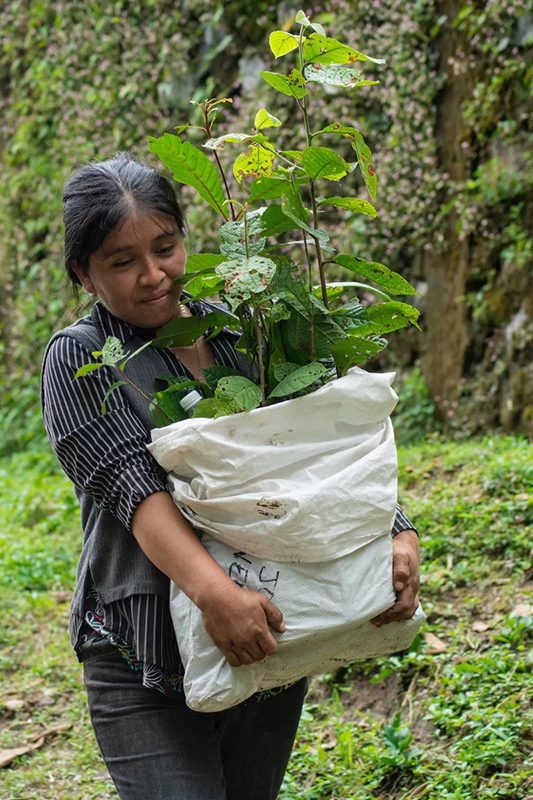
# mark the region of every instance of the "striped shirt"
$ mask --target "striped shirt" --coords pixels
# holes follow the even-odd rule
[[[141,501],[155,492],[168,491],[165,471],[158,465],[146,446],[150,439],[150,433],[135,414],[120,391],[112,392],[106,402],[106,414],[102,415],[101,406],[106,389],[117,379],[111,367],[103,367],[80,381],[72,378],[80,367],[95,360],[90,351],[71,337],[65,336],[54,341],[50,349],[43,377],[43,394],[45,398],[44,423],[53,449],[63,469],[78,489],[93,498],[98,507],[111,513],[130,531],[133,516]],[[142,664],[144,685],[154,686],[154,671],[172,675],[181,674],[182,668],[167,600],[155,595],[135,595],[104,606],[92,589],[87,596],[85,623],[79,634],[80,638],[96,634],[114,637],[118,643],[129,648],[136,664]],[[135,327],[117,318],[98,301],[89,316],[104,338],[111,335],[126,343],[135,333],[147,340],[154,337],[154,331]],[[234,347],[240,335],[226,328],[210,340],[215,363],[240,369]],[[195,380],[169,349],[153,348],[154,358],[161,359],[161,374]],[[191,312],[198,317],[220,309],[206,300],[190,302]],[[414,527],[398,505],[392,535]],[[165,692],[164,681],[156,686]]]

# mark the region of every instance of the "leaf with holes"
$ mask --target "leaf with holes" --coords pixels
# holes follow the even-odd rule
[[[204,153],[190,143],[183,141],[178,137],[166,132],[161,138],[148,137],[150,151],[155,153],[172,172],[175,180],[185,185],[193,187],[207,203],[227,220],[227,213],[224,206],[225,198],[223,187],[215,166]]]
[[[270,394],[269,397],[282,397],[290,395],[309,387],[327,371],[323,364],[315,362],[303,366],[291,372],[284,378],[280,382]]]
[[[218,382],[222,377],[235,376],[245,377],[239,371],[227,366],[218,364],[216,365],[210,366],[203,369],[203,375],[206,382],[211,389],[215,390]]]
[[[230,305],[233,309],[244,300],[250,299],[252,295],[264,292],[268,286],[276,270],[276,265],[272,260],[264,257],[254,256],[249,258],[243,257],[228,260],[216,268],[217,274],[225,280],[225,294],[227,299],[231,301]]]
[[[220,379],[215,392],[215,397],[230,400],[235,404],[240,411],[248,411],[259,406],[262,400],[261,388],[245,377],[239,376],[228,376]]]
[[[289,375],[300,368],[299,364],[295,364],[290,362],[284,362],[277,364],[274,368],[274,376],[277,381],[282,381]]]
[[[343,158],[336,152],[328,148],[312,146],[302,151],[301,156],[301,163],[307,174],[312,180],[321,179],[325,179],[338,180],[347,174],[347,165]]]
[[[338,255],[332,260],[336,263],[351,271],[371,280],[391,293],[398,295],[411,295],[416,294],[415,288],[406,280],[402,276],[383,265],[377,262],[369,262],[363,259],[359,259],[351,255]]]
[[[279,30],[271,33],[269,37],[269,45],[276,59],[296,49],[299,44],[299,37],[284,31]]]
[[[373,167],[373,158],[372,153],[361,134],[354,128],[350,126],[345,126],[338,123],[333,123],[322,130],[326,133],[335,133],[350,138],[352,147],[356,152],[359,165],[368,190],[371,197],[375,199],[377,190],[377,177]]]
[[[353,336],[349,336],[333,344],[331,348],[331,353],[339,370],[344,372],[350,367],[364,362],[370,358],[375,357],[387,344],[386,340],[381,340],[373,341],[360,338],[358,334]]]
[[[255,143],[254,142],[245,153],[240,154],[234,162],[233,171],[235,176],[241,184],[246,177],[252,176],[257,177],[264,175],[268,176],[272,172],[275,155],[273,151]]]
[[[354,213],[363,214],[372,217],[376,217],[378,213],[374,206],[364,199],[354,198],[333,197],[329,198],[325,198],[318,201],[320,205],[328,204],[351,211]]]
[[[402,303],[398,301],[388,301],[368,308],[368,314],[370,319],[370,323],[358,329],[358,335],[374,334],[379,335],[391,332],[412,325],[419,328],[417,321],[420,313],[417,309],[406,303]]]
[[[359,52],[335,39],[314,32],[310,37],[303,42],[303,52],[305,60],[310,63],[337,64],[353,63],[359,61],[369,61],[378,64],[383,64],[386,62],[382,59],[376,59]]]
[[[281,92],[296,99],[300,99],[307,95],[308,91],[305,87],[305,80],[299,70],[293,69],[289,75],[287,76],[281,74],[264,71],[260,71],[260,74],[269,85]]]
[[[327,85],[349,88],[357,88],[358,86],[379,83],[378,81],[367,81],[363,80],[363,74],[360,70],[356,70],[345,67],[334,65],[325,65],[318,64],[305,66],[304,74],[307,81],[315,82]]]

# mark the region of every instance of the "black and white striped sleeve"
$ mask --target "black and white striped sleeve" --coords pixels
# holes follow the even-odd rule
[[[398,503],[396,506],[396,514],[393,525],[391,533],[392,537],[397,535],[404,530],[415,530],[418,536],[418,531],[415,529],[413,524],[405,514]]]
[[[89,351],[74,339],[64,336],[55,340],[50,346],[43,370],[42,389],[44,424],[53,449],[63,469],[77,488],[94,499],[98,507],[113,514],[130,530],[133,514],[142,500],[153,493],[167,490],[165,473],[145,447],[151,439],[147,430],[119,391],[112,392],[106,402],[106,414],[101,414],[101,406],[107,389],[116,379],[111,367],[104,367],[74,381],[74,376],[80,367],[95,360]]]

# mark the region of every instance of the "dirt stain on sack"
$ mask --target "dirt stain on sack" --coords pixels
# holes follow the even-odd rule
[[[266,517],[274,519],[281,519],[285,512],[282,501],[273,499],[263,498],[257,502],[258,513]]]

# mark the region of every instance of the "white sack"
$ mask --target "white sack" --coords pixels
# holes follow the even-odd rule
[[[169,484],[175,502],[194,527],[207,531],[234,549],[278,561],[323,562],[348,554],[391,530],[394,519],[397,493],[397,462],[393,431],[389,417],[398,399],[391,385],[394,374],[368,373],[354,366],[346,375],[305,396],[246,413],[213,419],[202,418],[185,420],[153,431],[149,450],[169,474]]]
[[[170,608],[185,669],[184,692],[188,706],[196,711],[208,712],[226,709],[246,699],[256,692],[293,682],[307,675],[332,671],[357,659],[373,657],[407,649],[425,618],[420,606],[412,619],[377,628],[368,621],[394,604],[395,598],[392,582],[392,540],[389,535],[379,537],[342,558],[320,564],[277,563],[234,551],[205,534],[201,541],[215,559],[236,582],[250,589],[265,593],[283,612],[287,630],[281,634],[272,632],[278,642],[277,653],[249,666],[231,667],[205,631],[199,609],[172,583]]]

